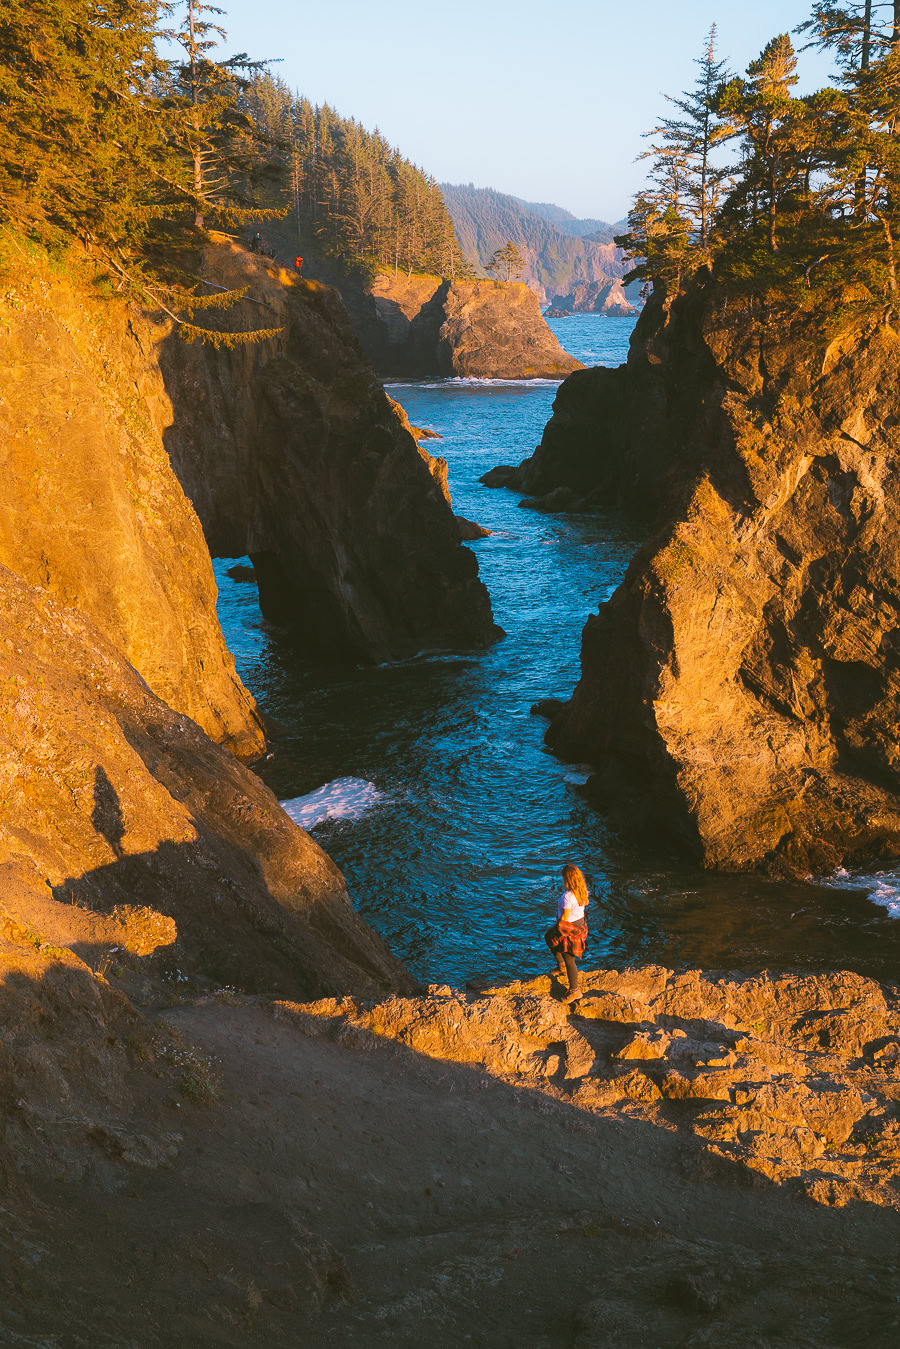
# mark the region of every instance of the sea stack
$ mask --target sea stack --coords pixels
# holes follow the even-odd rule
[[[707,866],[807,875],[853,860],[900,852],[900,686],[896,676],[900,623],[900,398],[896,377],[900,337],[876,316],[832,335],[826,315],[729,300],[706,272],[671,303],[657,296],[639,322],[627,366],[591,381],[577,374],[560,405],[583,401],[596,420],[592,440],[596,482],[603,482],[609,502],[645,498],[656,524],[618,591],[584,629],[581,678],[572,699],[547,732],[558,751],[599,765],[597,784],[606,794],[644,805]],[[554,434],[555,459],[587,473],[591,452],[580,438],[581,419],[573,417]]]
[[[456,280],[379,274],[372,284],[367,305],[364,297],[349,300],[358,331],[377,369],[385,375],[416,377],[463,377],[513,379],[561,379],[581,367],[581,363],[564,351],[541,313],[537,295],[523,283],[486,280]]]

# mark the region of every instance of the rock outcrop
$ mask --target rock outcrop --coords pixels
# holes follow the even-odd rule
[[[555,997],[548,977],[473,994],[434,986],[428,996],[363,1005],[348,998],[283,1009],[309,1033],[350,1042],[350,1035],[398,1041],[416,1054],[470,1064],[512,1083],[523,1084],[577,1105],[581,1111],[627,1114],[637,1108],[694,1137],[706,1152],[793,1187],[824,1204],[843,1205],[853,1198],[900,1208],[896,1183],[900,1173],[900,1007],[896,991],[849,972],[821,975],[707,975],[652,966],[583,974],[584,997],[571,1009]]]
[[[250,286],[251,296],[222,315],[223,328],[280,327],[282,334],[261,344],[223,351],[169,340],[161,353],[163,372],[177,413],[165,439],[173,465],[202,522],[211,551],[218,556],[250,555],[258,575],[262,613],[275,623],[291,623],[304,651],[312,658],[376,661],[404,657],[426,648],[487,645],[497,634],[474,556],[460,545],[456,524],[444,494],[410,433],[401,425],[358,344],[339,296],[329,288],[297,277],[224,241],[207,250],[202,269],[209,280],[229,287]]]
[[[415,439],[419,455],[425,463],[432,477],[439,487],[448,505],[452,508],[452,501],[448,481],[449,466],[444,456],[432,456],[421,444],[419,440],[440,438],[436,432],[410,425],[405,409],[397,402],[389,397],[389,402],[395,415],[403,428]],[[454,515],[460,540],[465,541],[474,541],[488,536],[492,532],[460,515]]]
[[[490,281],[444,282],[410,324],[409,343],[410,374],[422,375],[514,379],[546,378],[561,379],[582,365],[564,351],[541,315],[537,297],[525,284]]]
[[[601,314],[616,317],[627,317],[636,315],[638,310],[629,302],[620,278],[612,281],[584,282],[577,284],[567,295],[557,294],[552,297],[550,304],[553,309],[570,313],[580,313]]]
[[[3,446],[4,488],[0,505],[0,564],[90,617],[161,698],[242,755],[251,756],[263,749],[263,735],[253,700],[237,677],[217,622],[215,581],[200,524],[171,469],[162,439],[175,416],[158,368],[152,326],[120,300],[100,298],[90,285],[90,267],[72,253],[68,270],[42,263],[39,256],[20,250],[11,254],[0,305],[0,436]]]
[[[272,793],[225,749],[212,743],[194,722],[159,700],[90,620],[0,567],[0,862],[3,909],[54,945],[100,958],[112,948],[130,949],[141,955],[162,949],[168,969],[255,991],[303,992],[409,986],[408,975],[350,907],[342,875],[326,855],[282,810]]]
[[[513,379],[543,378],[562,379],[581,364],[565,352],[545,321],[536,295],[523,283],[484,280],[454,281],[433,277],[378,274],[365,294],[343,287],[357,329],[371,359],[382,374],[407,377],[467,377]]]
[[[689,292],[668,305],[655,301],[638,324],[627,367],[576,374],[562,390],[539,452],[522,469],[532,487],[567,482],[610,504],[640,502],[656,511],[655,533],[633,562],[622,586],[584,630],[581,683],[547,735],[560,752],[604,766],[595,784],[605,798],[646,806],[709,866],[805,874],[830,870],[841,862],[900,852],[900,697],[896,653],[900,636],[900,397],[895,376],[900,340],[891,328],[876,321],[829,337],[829,317],[814,309],[764,311],[726,297],[708,277],[700,277]]]

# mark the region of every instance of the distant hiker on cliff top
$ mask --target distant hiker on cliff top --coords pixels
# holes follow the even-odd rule
[[[569,991],[564,1000],[570,1004],[581,998],[579,973],[576,963],[583,955],[588,933],[585,910],[590,901],[585,878],[579,867],[573,864],[568,864],[562,868],[562,878],[566,888],[559,899],[557,921],[545,934],[545,941],[556,957],[558,975],[567,977]]]
[[[303,257],[299,255],[295,256],[295,271],[299,273],[302,271],[303,263]]]

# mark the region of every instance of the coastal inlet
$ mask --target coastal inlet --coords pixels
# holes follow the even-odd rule
[[[582,793],[590,769],[560,762],[543,746],[544,721],[529,714],[541,697],[568,697],[578,677],[581,629],[587,617],[614,592],[641,537],[637,525],[613,515],[546,514],[519,507],[519,493],[485,488],[478,480],[489,468],[529,456],[541,437],[558,386],[551,382],[426,380],[389,386],[415,425],[433,428],[444,438],[428,445],[447,459],[454,510],[492,531],[472,545],[505,639],[484,653],[425,655],[404,663],[339,671],[307,665],[289,634],[261,624],[254,587],[227,576],[231,562],[217,562],[220,619],[240,674],[265,710],[289,730],[256,769],[342,868],[359,912],[420,978],[440,983],[533,976],[547,966],[542,934],[554,915],[559,865],[571,859],[583,865],[593,889],[588,965],[654,961],[717,968],[853,969],[880,978],[895,976],[900,949],[900,876],[836,877],[816,886],[697,871],[670,853],[615,836]],[[582,315],[550,321],[563,347],[585,363],[616,365],[625,359],[633,319]]]

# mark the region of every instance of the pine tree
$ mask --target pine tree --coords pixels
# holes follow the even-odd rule
[[[710,228],[718,206],[723,183],[727,180],[728,170],[714,165],[713,150],[730,135],[717,112],[717,101],[721,90],[729,78],[727,63],[716,59],[716,24],[710,28],[702,55],[694,62],[700,69],[692,90],[670,100],[684,117],[663,122],[666,143],[673,148],[679,147],[685,182],[684,191],[692,209],[700,247],[705,248],[708,242]]]
[[[797,83],[795,52],[788,34],[782,34],[769,42],[759,57],[748,66],[746,79],[734,78],[724,88],[718,101],[718,112],[728,126],[744,140],[743,185],[745,196],[751,203],[751,218],[755,223],[760,207],[764,202],[769,251],[778,252],[777,220],[780,202],[796,181],[797,165],[796,147],[792,142],[793,120],[798,110],[790,89]]]
[[[254,123],[241,108],[241,99],[253,75],[269,63],[252,60],[244,53],[214,61],[209,53],[228,35],[222,27],[203,16],[223,14],[221,9],[198,0],[184,0],[185,12],[181,25],[166,34],[183,48],[185,59],[172,68],[170,78],[170,144],[172,152],[165,180],[174,194],[169,202],[170,214],[182,203],[189,211],[194,227],[202,230],[210,217],[225,224],[284,217],[285,208],[266,209],[253,202],[255,172],[267,161]]]
[[[487,270],[495,273],[500,272],[505,273],[505,279],[507,283],[514,277],[518,278],[525,267],[525,260],[513,241],[508,239],[506,245],[496,250],[487,266]]]
[[[107,0],[103,7],[90,0],[5,0],[0,10],[0,215],[40,234],[56,228],[81,239],[111,243],[135,253],[141,249],[154,196],[154,176],[161,144],[160,111],[153,92],[164,68],[155,50],[156,6],[153,0]]]

